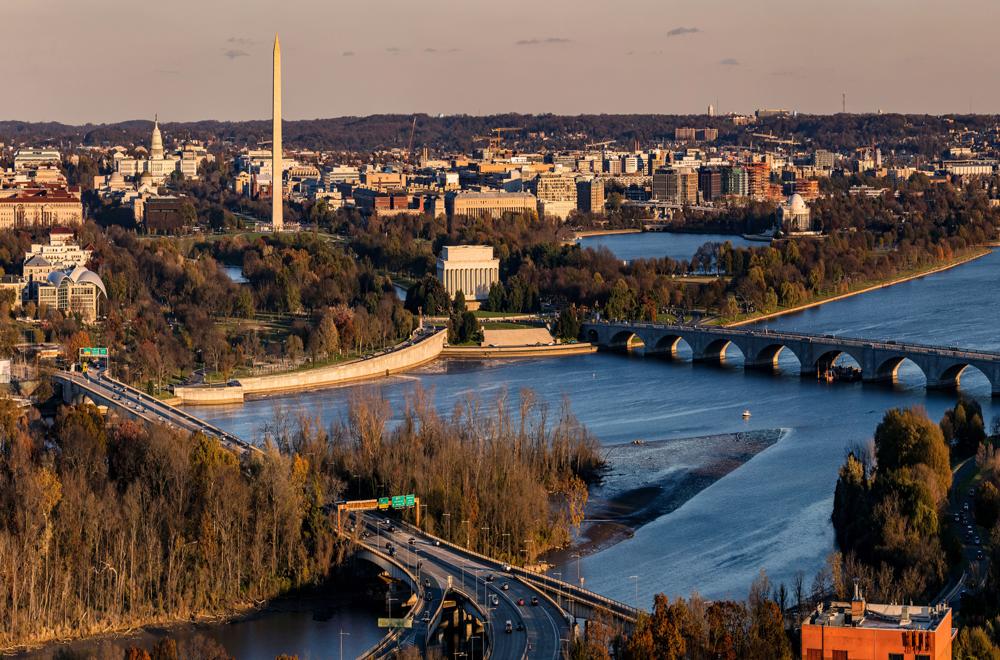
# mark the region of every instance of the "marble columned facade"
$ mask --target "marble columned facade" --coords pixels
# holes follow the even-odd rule
[[[443,248],[442,257],[437,261],[438,278],[444,285],[449,295],[453,298],[456,292],[461,290],[468,301],[481,301],[487,299],[491,285],[499,280],[499,260],[493,257],[493,248],[489,246],[452,246]]]

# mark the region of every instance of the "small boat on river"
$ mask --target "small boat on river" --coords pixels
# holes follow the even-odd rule
[[[746,419],[751,417],[751,414],[749,410],[745,410],[742,414],[742,416],[745,420]]]

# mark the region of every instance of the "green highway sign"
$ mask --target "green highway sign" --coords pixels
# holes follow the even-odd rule
[[[390,507],[390,498],[386,497],[378,498],[378,508],[382,509]]]
[[[406,505],[406,496],[392,496],[392,506],[395,508],[400,508]]]
[[[80,349],[80,353],[81,357],[107,357],[108,353],[108,348],[92,347],[86,347]]]
[[[406,495],[405,498],[405,506],[410,507],[414,506],[415,502],[415,496],[413,495]]]
[[[386,618],[378,618],[378,627],[407,628],[412,628],[412,619]]]

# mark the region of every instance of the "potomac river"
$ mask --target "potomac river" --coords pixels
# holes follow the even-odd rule
[[[897,384],[827,383],[800,377],[796,357],[783,351],[777,374],[743,370],[740,351],[730,346],[725,365],[693,364],[683,342],[677,362],[611,352],[543,359],[483,360],[441,360],[405,374],[354,385],[255,399],[240,405],[189,409],[211,423],[248,440],[259,435],[277,407],[320,415],[326,423],[341,415],[354,388],[378,387],[395,407],[415,381],[434,390],[438,409],[447,414],[457,399],[472,390],[487,398],[501,388],[533,387],[555,407],[564,392],[569,396],[573,412],[605,445],[730,433],[759,429],[784,429],[781,440],[726,476],[688,497],[669,513],[640,528],[633,537],[581,560],[579,570],[586,587],[627,603],[634,601],[637,575],[639,605],[651,608],[653,594],[688,595],[693,588],[709,598],[742,597],[761,567],[776,581],[790,585],[794,571],[803,570],[809,583],[834,545],[830,521],[837,471],[848,443],[869,438],[887,408],[922,404],[936,422],[956,399],[956,392],[925,391],[923,374],[908,361],[901,365]],[[1000,254],[991,254],[956,268],[760,323],[762,327],[1000,350],[995,314],[1000,298]],[[742,240],[730,236],[654,234],[587,237],[583,245],[604,244],[624,258],[653,257],[689,258],[705,240]],[[996,411],[986,378],[970,368],[962,378],[962,392],[982,402],[986,426]],[[554,568],[568,578],[576,578],[576,561]],[[697,470],[686,453],[679,456],[676,470]],[[749,421],[740,417],[744,409],[753,412]]]

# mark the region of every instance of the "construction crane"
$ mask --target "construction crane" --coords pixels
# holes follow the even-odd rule
[[[613,140],[607,141],[585,145],[585,149],[589,149],[592,147],[604,146],[606,145],[613,144],[617,141]]]
[[[407,153],[407,163],[410,163],[412,156],[412,145],[415,129],[416,115],[413,120]]]
[[[494,153],[500,150],[500,144],[504,139],[499,135],[505,131],[517,131],[521,130],[521,126],[507,126],[502,128],[491,128],[490,131],[493,135],[489,137],[485,137],[481,135],[477,135],[472,138],[473,141],[480,140],[489,140],[490,144],[490,151]]]

